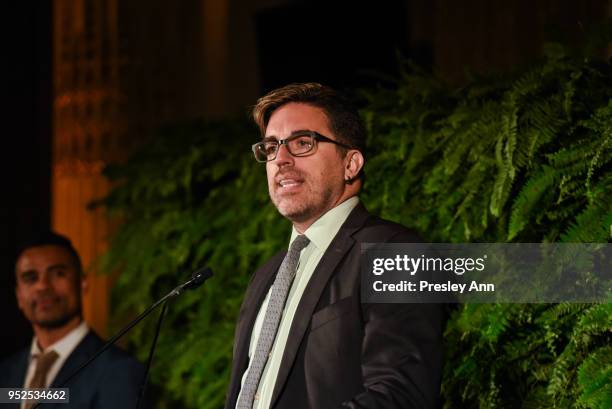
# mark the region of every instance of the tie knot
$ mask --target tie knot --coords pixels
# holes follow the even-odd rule
[[[304,235],[298,235],[294,240],[291,245],[290,248],[290,252],[295,253],[299,252],[305,248],[310,242],[310,240]]]
[[[37,365],[36,363],[37,368],[41,368],[42,371],[46,372],[53,364],[59,356],[57,352],[53,350],[51,350],[44,353],[37,354]]]

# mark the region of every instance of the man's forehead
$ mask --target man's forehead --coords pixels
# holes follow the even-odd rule
[[[52,245],[45,245],[30,247],[22,251],[17,260],[16,261],[16,270],[19,271],[36,268],[47,268],[48,266],[61,264],[73,266],[75,262],[71,253],[66,249],[61,246],[50,244]]]
[[[329,134],[329,122],[327,117],[323,110],[310,104],[296,103],[291,102],[276,109],[271,115],[266,128],[265,136],[286,137],[297,131],[304,130],[315,131],[324,134]]]

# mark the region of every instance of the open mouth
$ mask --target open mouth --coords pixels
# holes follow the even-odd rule
[[[288,179],[283,179],[277,184],[279,184],[281,188],[288,189],[293,188],[299,186],[303,183],[303,181],[298,179],[286,178]]]
[[[275,179],[277,187],[277,192],[281,193],[295,193],[302,188],[305,181],[303,177],[296,173],[286,173],[277,175]]]

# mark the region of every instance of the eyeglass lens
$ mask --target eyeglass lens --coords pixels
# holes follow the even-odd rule
[[[306,154],[314,148],[314,139],[312,135],[293,135],[285,140],[284,143],[290,154],[294,155],[294,156]],[[259,143],[256,150],[258,159],[268,161],[275,159],[280,145],[278,140],[270,140]]]

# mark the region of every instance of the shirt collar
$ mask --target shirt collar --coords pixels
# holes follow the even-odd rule
[[[60,358],[69,356],[76,347],[85,336],[89,330],[89,328],[84,319],[79,325],[62,338],[46,348],[44,352],[52,350],[58,353]],[[40,354],[42,352],[38,345],[36,336],[32,341],[30,352],[30,357]]]
[[[358,196],[353,196],[335,207],[331,209],[313,223],[304,233],[310,241],[319,249],[326,249],[329,245],[352,210],[356,207],[359,202]],[[290,243],[300,234],[293,226]]]

